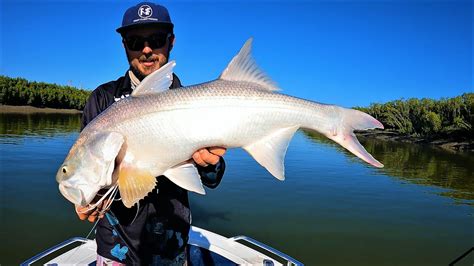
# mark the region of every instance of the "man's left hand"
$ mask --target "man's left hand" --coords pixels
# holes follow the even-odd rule
[[[214,165],[216,165],[219,161],[221,156],[223,156],[226,151],[226,148],[220,147],[210,147],[208,148],[204,148],[199,150],[194,153],[192,157],[195,162],[199,165],[203,167],[207,167],[209,164]]]

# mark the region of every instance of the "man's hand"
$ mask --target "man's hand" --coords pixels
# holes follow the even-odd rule
[[[214,165],[216,165],[219,161],[221,156],[223,156],[226,151],[226,148],[220,147],[212,147],[208,148],[205,148],[201,149],[194,153],[192,157],[195,162],[199,165],[203,167],[207,167],[209,164]]]
[[[99,219],[104,217],[105,213],[107,210],[104,209],[108,204],[110,201],[106,199],[104,199],[97,207],[89,210],[90,206],[85,206],[85,207],[77,205],[75,207],[76,212],[80,220],[87,220],[92,223],[95,222],[99,217]],[[98,197],[97,200],[99,199]],[[95,202],[97,201],[92,201]]]
[[[220,147],[212,147],[206,148],[201,149],[194,153],[192,157],[197,164],[203,167],[207,167],[209,164],[216,165],[219,161],[221,156],[223,156],[226,151],[226,148]],[[75,206],[76,213],[81,220],[87,220],[92,223],[99,219],[104,217],[106,210],[102,209],[108,205],[108,200],[105,200],[99,204],[96,208],[89,210],[89,206]]]

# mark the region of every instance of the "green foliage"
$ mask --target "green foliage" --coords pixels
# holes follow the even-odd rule
[[[460,134],[469,134],[471,137],[473,133],[472,125],[474,121],[474,93],[466,93],[457,97],[437,100],[429,99],[414,99],[392,101],[384,104],[372,104],[368,107],[356,107],[356,109],[363,111],[371,115],[383,123],[386,129],[390,129],[406,135],[419,136],[429,136],[443,134],[450,134],[454,132]]]
[[[422,119],[422,123],[423,125],[421,129],[424,134],[428,134],[437,133],[441,130],[441,119],[439,115],[438,114],[431,111],[430,111],[423,113]]]
[[[0,104],[11,105],[26,105],[38,107],[45,107],[67,109],[73,109],[82,110],[91,92],[69,86],[63,86],[41,82],[30,82],[25,79],[19,78],[12,78],[0,75]]]

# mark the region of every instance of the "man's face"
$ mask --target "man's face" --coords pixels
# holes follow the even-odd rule
[[[146,76],[154,72],[167,63],[170,50],[174,41],[174,36],[168,35],[167,31],[154,28],[139,28],[135,29],[132,29],[125,33],[124,38],[124,45],[127,53],[129,64],[140,73],[144,76]],[[163,47],[154,48],[161,42],[158,40],[163,40]],[[130,42],[126,41],[128,40],[133,40]],[[171,36],[166,38],[165,36]]]

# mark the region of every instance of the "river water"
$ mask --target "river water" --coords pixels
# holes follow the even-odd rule
[[[447,265],[474,245],[474,156],[469,153],[456,153],[425,146],[366,139],[361,141],[368,151],[385,164],[385,168],[376,170],[320,136],[298,130],[290,145],[286,158],[286,179],[283,183],[275,179],[241,149],[229,150],[226,155],[227,169],[221,185],[204,196],[191,193],[190,199],[193,212],[193,224],[225,236],[246,235],[272,246],[309,265]],[[2,233],[0,265],[17,264],[45,249],[73,236],[86,236],[93,225],[78,220],[72,207],[59,193],[55,179],[55,173],[78,135],[80,115],[50,114],[0,114],[0,190],[1,206],[0,213]],[[474,254],[470,254],[455,265],[473,265]]]

